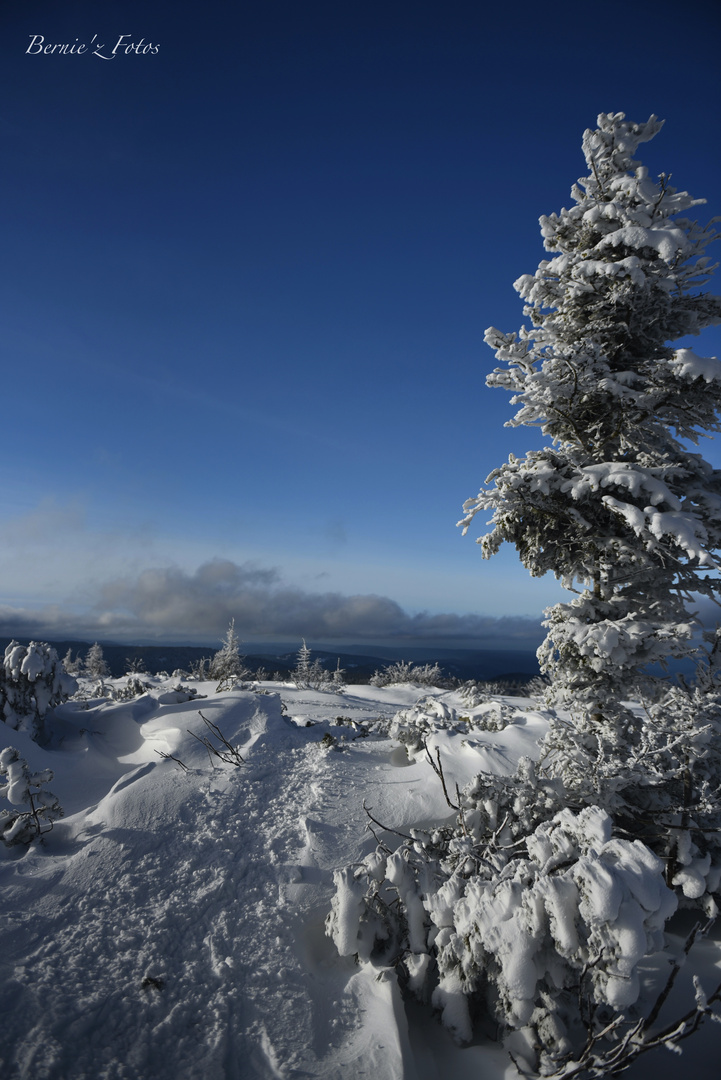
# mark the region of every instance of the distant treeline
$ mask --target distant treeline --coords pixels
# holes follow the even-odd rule
[[[330,670],[334,670],[339,660],[347,683],[368,683],[375,672],[382,670],[396,657],[413,661],[438,662],[445,676],[462,680],[497,680],[509,682],[524,682],[540,672],[534,651],[488,650],[459,650],[458,655],[450,655],[447,648],[439,649],[437,657],[433,657],[427,647],[417,649],[410,647],[378,650],[384,655],[377,655],[314,649],[311,654]],[[205,657],[212,657],[216,651],[213,647],[166,645],[120,645],[101,642],[104,657],[112,677],[122,677],[129,669],[129,662],[136,666],[141,663],[149,673],[164,671],[170,674],[177,670],[189,672],[192,666]],[[289,651],[279,655],[271,653],[245,653],[245,665],[255,673],[261,671],[267,679],[276,674],[287,677],[297,664],[297,651]],[[49,641],[62,659],[70,648],[73,656],[85,657],[92,643],[74,640]],[[12,638],[0,638],[3,651]]]

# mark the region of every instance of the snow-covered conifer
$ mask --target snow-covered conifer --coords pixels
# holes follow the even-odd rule
[[[102,647],[96,642],[89,649],[85,659],[85,673],[89,678],[100,679],[110,676],[110,670],[108,665],[104,658]]]
[[[231,619],[222,647],[215,655],[210,666],[209,677],[220,682],[239,680],[250,676],[251,672],[245,665],[244,658],[240,653],[240,641],[234,629],[234,619]]]
[[[13,729],[27,731],[38,741],[42,741],[44,735],[43,722],[47,710],[61,703],[77,690],[77,681],[67,673],[54,648],[46,643],[31,641],[27,647],[12,641],[5,650],[3,666],[0,670],[0,715],[4,722]]]
[[[293,678],[299,688],[307,686],[311,667],[311,651],[307,646],[304,638],[302,644],[298,652],[296,666],[292,673]]]
[[[55,795],[43,787],[53,779],[53,772],[48,769],[31,774],[26,760],[22,758],[14,747],[6,747],[0,754],[0,797],[6,798],[11,805],[12,810],[0,809],[0,837],[6,845],[28,843],[35,837],[52,828],[52,822],[63,815],[63,811]]]
[[[552,571],[568,589],[582,588],[574,598],[547,610],[548,637],[538,653],[543,671],[552,677],[551,700],[571,708],[580,720],[574,747],[580,773],[607,761],[594,775],[607,777],[641,736],[621,701],[648,689],[647,664],[690,654],[696,617],[686,608],[691,592],[714,598],[721,590],[717,569],[721,537],[721,473],[688,448],[705,432],[721,430],[721,362],[670,343],[721,321],[721,300],[701,289],[713,268],[704,251],[717,232],[684,215],[702,201],[672,187],[664,173],[655,181],[633,157],[639,144],[655,137],[662,125],[653,115],[645,124],[631,123],[618,113],[599,115],[597,130],[584,133],[583,146],[589,173],[572,188],[572,207],[540,219],[545,248],[553,255],[515,283],[532,326],[510,334],[491,328],[485,337],[504,366],[488,376],[488,385],[509,390],[519,410],[509,424],[537,426],[550,442],[546,448],[510,460],[489,475],[486,488],[465,504],[464,532],[479,511],[492,511],[492,531],[481,538],[485,558],[509,540],[534,577]],[[557,730],[558,742],[568,746],[567,734]]]
[[[63,658],[62,663],[64,668],[67,673],[74,676],[82,673],[83,663],[79,652],[73,659],[72,649],[68,648],[67,652]]]
[[[345,686],[345,669],[341,668],[340,663],[340,657],[338,657],[336,667],[331,676],[331,688],[338,693],[343,693]]]
[[[331,675],[323,666],[319,657],[311,662],[311,650],[303,639],[302,644],[298,652],[296,666],[290,676],[298,689],[329,689],[333,688]]]

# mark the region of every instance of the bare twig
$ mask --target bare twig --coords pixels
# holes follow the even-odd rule
[[[209,720],[199,710],[199,715],[212,735],[221,746],[216,747],[206,735],[202,737],[187,729],[188,733],[203,745],[208,753],[211,767],[215,768],[213,757],[214,756],[227,763],[238,767],[245,762],[237,747],[230,744],[218,727]]]
[[[188,767],[178,758],[172,755],[156,749],[155,752],[164,759],[172,761],[179,765],[184,771],[188,772]]]
[[[391,827],[386,826],[375,818],[371,813],[364,800],[363,803],[363,808],[370,820],[382,830],[393,833],[409,841],[413,842],[414,838],[411,836]]]
[[[440,751],[436,747],[436,759],[435,763],[426,742],[424,739],[423,744],[429,762],[434,771],[441,781],[442,786],[447,805],[452,809],[457,811],[460,810],[460,806],[453,803],[449,797],[443,772],[440,756]]]
[[[656,1021],[661,1009],[672,989],[678,974],[693,945],[699,930],[704,934],[709,930],[713,919],[702,930],[701,923],[697,922],[692,929],[685,942],[681,958],[675,961],[666,983],[643,1025],[643,1032],[647,1031]]]
[[[652,1033],[650,1031],[670,993],[678,974],[699,932],[704,935],[711,926],[712,920],[705,926],[696,925],[686,940],[681,957],[675,962],[664,987],[655,1002],[647,1018],[632,1024],[620,1040],[606,1050],[599,1053],[593,1053],[600,1042],[626,1021],[624,1015],[618,1015],[605,1027],[596,1033],[591,1030],[593,1019],[590,1013],[587,1024],[589,1035],[587,1043],[577,1058],[565,1058],[554,1073],[547,1074],[549,1080],[556,1078],[566,1080],[583,1075],[590,1077],[614,1075],[626,1070],[637,1057],[660,1046],[672,1047],[693,1035],[708,1016],[719,1018],[710,1006],[721,1000],[721,982],[706,999],[699,995],[695,1007],[659,1031]]]

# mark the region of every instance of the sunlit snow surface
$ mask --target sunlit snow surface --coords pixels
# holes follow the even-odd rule
[[[459,1048],[424,1007],[402,1001],[394,973],[340,958],[323,931],[332,893],[332,871],[359,859],[375,846],[363,807],[364,799],[377,820],[400,830],[449,818],[440,784],[421,754],[409,763],[405,749],[376,730],[361,738],[358,724],[392,716],[430,694],[468,712],[454,694],[425,688],[351,686],[340,696],[268,684],[269,695],[243,691],[215,694],[213,684],[199,685],[204,700],[185,700],[157,678],[153,690],[130,703],[70,702],[50,721],[51,743],[44,749],[0,723],[0,747],[13,744],[35,769],[53,768],[52,788],[68,814],[39,845],[0,850],[0,1077],[40,1080],[183,1080],[189,1078],[371,1077],[375,1080],[498,1080],[518,1076],[505,1053],[492,1042]],[[515,701],[519,712],[502,732],[439,733],[430,740],[440,751],[447,779],[462,786],[479,771],[512,772],[520,755],[534,755],[546,721],[529,703]],[[693,1068],[697,1080],[718,1076],[719,1027],[711,1023],[685,1045],[683,1058],[662,1050],[642,1059],[626,1076],[639,1078],[652,1069],[656,1080]],[[241,749],[245,765],[211,764],[203,746],[187,732],[207,735],[199,710]],[[716,942],[701,942],[693,965],[710,988],[717,983],[721,956]],[[674,1015],[693,1005],[689,973],[670,1006]],[[320,744],[328,732],[339,741],[329,750]],[[179,757],[188,771],[158,754]]]

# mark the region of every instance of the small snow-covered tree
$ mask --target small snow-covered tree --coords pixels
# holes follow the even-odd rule
[[[100,679],[108,677],[111,673],[108,665],[104,658],[102,647],[96,642],[89,649],[85,659],[84,672],[89,678]]]
[[[292,676],[298,687],[307,686],[311,667],[311,651],[304,638],[302,644],[298,652],[296,666],[292,673]]]
[[[16,641],[12,641],[5,650],[3,666],[0,670],[0,714],[5,723],[13,729],[26,731],[37,741],[42,741],[44,734],[44,719],[48,710],[68,699],[77,689],[77,681],[67,673],[54,648],[44,642],[30,642],[28,646],[19,645]]]
[[[324,668],[320,659],[311,660],[312,651],[306,644],[304,638],[297,655],[297,661],[295,669],[290,673],[290,677],[298,689],[313,689],[317,690],[333,688],[333,682],[330,673]]]
[[[63,659],[62,662],[64,668],[67,673],[74,676],[82,673],[83,663],[79,652],[77,653],[75,658],[73,658],[72,649],[69,647]]]
[[[341,668],[340,663],[340,657],[338,657],[336,667],[332,673],[331,678],[331,688],[337,693],[343,693],[345,689],[345,669]]]
[[[216,679],[220,683],[248,678],[251,674],[244,662],[244,658],[240,653],[240,641],[234,629],[234,619],[231,619],[222,647],[215,655],[210,666],[209,678]]]
[[[618,795],[606,783],[640,747],[644,730],[621,701],[649,692],[648,664],[692,654],[696,619],[687,606],[692,593],[715,598],[721,590],[717,554],[721,547],[721,474],[690,448],[706,432],[721,430],[721,362],[670,343],[721,321],[721,300],[701,289],[713,268],[704,252],[717,231],[683,215],[703,201],[672,188],[665,173],[655,181],[633,157],[639,144],[654,137],[662,126],[653,115],[645,124],[631,123],[620,113],[599,115],[597,130],[587,130],[582,143],[589,172],[572,190],[573,207],[540,219],[545,247],[553,256],[514,283],[533,326],[509,334],[490,328],[485,337],[504,365],[488,377],[487,385],[509,390],[519,410],[509,424],[538,426],[550,445],[493,470],[480,494],[465,504],[464,532],[479,511],[492,511],[492,531],[480,539],[485,557],[493,555],[504,541],[514,543],[525,566],[537,577],[550,571],[577,596],[546,611],[548,635],[538,654],[543,671],[551,677],[550,701],[570,708],[573,723],[552,726],[547,766],[564,770],[571,784],[594,782],[597,798]]]
[[[0,809],[0,837],[7,846],[31,842],[34,838],[50,830],[54,821],[64,814],[56,796],[43,786],[53,780],[53,772],[48,769],[35,773],[31,773],[27,762],[14,747],[7,747],[0,752],[0,797],[4,797],[11,805],[11,810]]]

